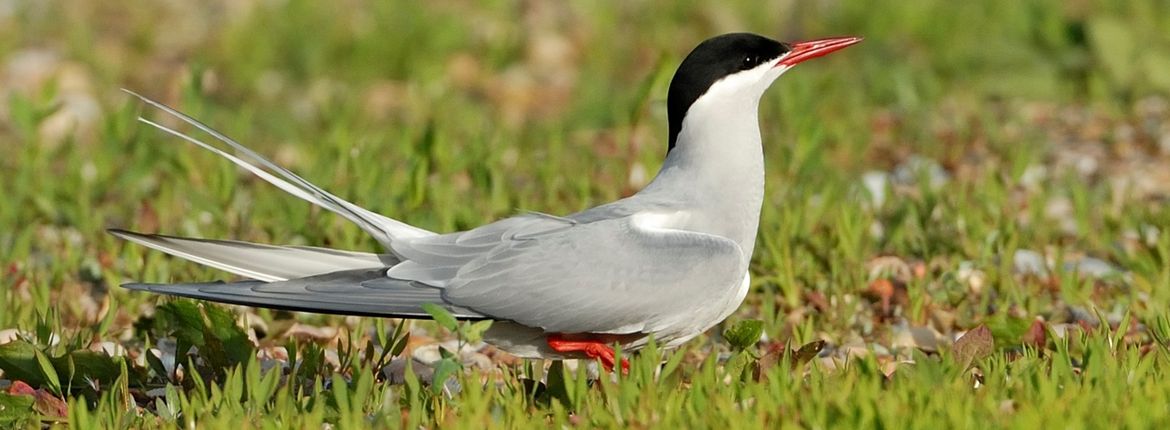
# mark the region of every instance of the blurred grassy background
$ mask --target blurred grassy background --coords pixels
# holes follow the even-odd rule
[[[464,229],[523,210],[567,213],[631,193],[651,177],[664,151],[664,92],[673,68],[694,44],[715,33],[746,30],[790,40],[845,34],[863,35],[865,44],[786,75],[762,104],[770,189],[757,261],[761,281],[787,293],[787,306],[797,306],[804,288],[857,290],[866,284],[862,263],[884,253],[925,261],[979,260],[1024,244],[1033,249],[1069,244],[1068,252],[1096,252],[1114,260],[1118,239],[1166,220],[1161,205],[1140,205],[1164,194],[1166,182],[1128,163],[1160,157],[1167,148],[1165,66],[1170,56],[1169,14],[1165,2],[784,2],[567,4],[495,1],[473,6],[460,3],[288,1],[149,2],[130,8],[106,2],[7,2],[0,10],[0,62],[4,66],[0,137],[6,197],[0,255],[14,273],[50,273],[43,305],[61,283],[100,284],[126,276],[163,280],[176,276],[212,276],[213,272],[148,256],[142,267],[135,249],[120,250],[101,230],[112,226],[177,234],[371,249],[375,244],[344,222],[279,193],[219,160],[131,121],[141,108],[117,89],[126,87],[180,107],[343,196],[382,212],[436,231]],[[873,209],[857,192],[863,174],[931,159],[960,181]],[[19,320],[31,307],[15,301],[0,326]],[[1064,212],[1048,213],[1053,199]]]
[[[176,234],[370,249],[375,245],[337,217],[324,215],[208,155],[131,121],[141,109],[117,89],[126,87],[180,107],[343,196],[382,212],[436,231],[464,229],[523,210],[567,213],[631,193],[651,177],[664,151],[664,92],[675,65],[697,42],[716,33],[747,30],[790,40],[848,33],[868,38],[856,49],[803,67],[781,80],[761,105],[769,162],[769,201],[762,229],[757,278],[787,293],[787,304],[795,307],[804,288],[856,290],[866,285],[862,263],[884,253],[925,261],[985,259],[1021,244],[1037,249],[1069,242],[1072,252],[1111,252],[1119,237],[1166,219],[1161,206],[1143,208],[1125,198],[1163,195],[1165,181],[1134,193],[1110,187],[1111,171],[1144,173],[1119,164],[1130,154],[1160,155],[1167,145],[1164,98],[1170,49],[1165,2],[783,2],[574,4],[492,2],[471,6],[458,2],[291,2],[149,2],[130,8],[105,2],[8,2],[0,16],[0,59],[4,66],[0,137],[7,201],[0,216],[11,227],[0,235],[0,256],[17,271],[53,273],[49,286],[111,279],[215,276],[213,272],[148,256],[140,268],[137,249],[122,251],[101,230],[112,226]],[[856,191],[864,172],[889,170],[918,157],[935,161],[961,181],[872,211]],[[1032,202],[1011,201],[1028,172],[1042,172]],[[1043,209],[1053,198],[1071,202],[1072,230]],[[10,324],[32,308],[17,301],[0,323]],[[1061,156],[1087,144],[1101,144],[1066,162]]]
[[[439,232],[465,229],[524,210],[565,214],[632,193],[652,177],[666,148],[665,92],[675,66],[695,44],[715,34],[747,30],[787,41],[849,34],[866,37],[864,44],[799,67],[776,83],[761,105],[769,187],[753,271],[754,291],[735,318],[762,318],[770,338],[887,348],[894,356],[909,327],[924,328],[944,339],[982,322],[991,326],[999,344],[1014,345],[1036,318],[1056,324],[1080,324],[1097,308],[1115,324],[1126,311],[1147,322],[1164,315],[1170,303],[1170,214],[1164,204],[1170,192],[1170,3],[1163,1],[827,1],[626,2],[452,1],[150,1],[128,6],[117,2],[0,0],[0,227],[0,258],[6,274],[0,285],[0,329],[22,326],[53,307],[67,327],[84,326],[115,312],[114,338],[131,339],[130,325],[155,299],[113,288],[126,279],[161,281],[223,278],[223,274],[119,243],[102,231],[108,226],[181,235],[373,250],[375,243],[338,217],[320,212],[202,151],[134,122],[145,110],[118,89],[128,88],[185,111],[343,197],[381,213]]]

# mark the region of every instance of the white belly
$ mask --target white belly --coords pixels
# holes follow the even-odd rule
[[[708,330],[731,315],[741,304],[750,289],[750,274],[745,274],[738,288],[721,303],[706,309],[680,312],[685,318],[664,331],[653,334],[659,345],[668,349],[673,349]],[[562,359],[567,358],[582,358],[575,356],[565,356],[550,349],[547,344],[547,333],[537,328],[528,327],[508,321],[496,321],[485,335],[485,341],[519,357],[528,358]],[[622,346],[625,351],[633,351],[643,347],[649,342],[649,336],[633,339]]]

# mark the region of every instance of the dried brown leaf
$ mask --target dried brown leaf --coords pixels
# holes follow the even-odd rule
[[[787,343],[776,342],[769,345],[763,356],[758,360],[755,375],[755,381],[761,381],[766,380],[770,371],[779,361],[788,349]]]
[[[969,331],[957,340],[954,344],[952,349],[955,361],[962,364],[964,368],[969,367],[974,361],[985,357],[991,354],[994,348],[994,340],[990,331],[985,325],[981,324],[977,327]]]
[[[37,412],[47,417],[58,418],[64,418],[68,416],[68,407],[65,401],[51,394],[43,389],[38,389],[34,395],[35,401],[33,408]]]
[[[1036,319],[1031,325],[1026,333],[1022,336],[1022,343],[1026,345],[1032,346],[1038,349],[1042,349],[1046,347],[1047,343],[1047,332],[1046,325],[1041,319]]]
[[[12,382],[12,383],[8,390],[8,394],[13,395],[35,395],[36,390],[23,381],[17,380]]]
[[[757,381],[766,380],[769,373],[776,364],[782,359],[786,358],[792,363],[794,367],[798,367],[808,362],[817,357],[826,344],[823,340],[817,340],[804,345],[794,351],[789,349],[788,344],[782,343],[773,343],[768,347],[766,352],[757,362],[757,367],[755,375]]]
[[[791,355],[791,360],[794,365],[799,365],[810,361],[817,356],[824,349],[826,342],[822,340],[816,340],[802,346]]]
[[[34,398],[33,409],[36,412],[46,417],[55,418],[63,418],[68,416],[68,408],[66,403],[61,399],[53,395],[44,389],[35,389],[23,381],[18,380],[13,382],[8,391],[10,395],[30,396]]]

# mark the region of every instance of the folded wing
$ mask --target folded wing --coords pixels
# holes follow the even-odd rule
[[[719,236],[658,227],[663,216],[653,215],[655,223],[646,223],[643,214],[581,223],[572,219],[525,214],[467,232],[395,242],[394,251],[407,260],[389,271],[391,277],[418,281],[441,287],[444,300],[493,318],[510,320],[551,332],[580,333],[623,333],[650,332],[681,324],[680,319],[696,317],[687,310],[711,309],[710,303],[735,296],[727,291],[740,286],[747,267],[737,243]]]

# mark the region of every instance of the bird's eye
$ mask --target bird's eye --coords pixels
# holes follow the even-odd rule
[[[742,61],[741,70],[746,70],[754,67],[758,65],[761,61],[759,56],[746,56]]]

